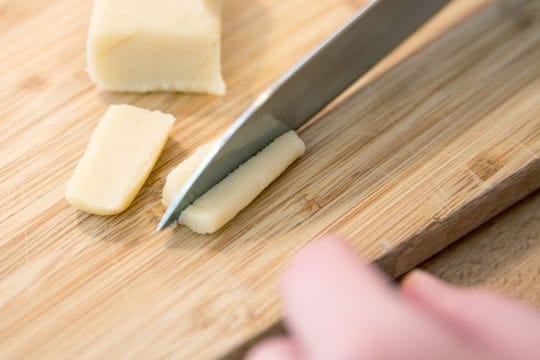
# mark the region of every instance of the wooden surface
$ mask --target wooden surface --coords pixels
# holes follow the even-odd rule
[[[540,191],[533,194],[476,229],[417,267],[436,275],[454,286],[484,288],[521,301],[539,310],[540,309],[540,235]],[[246,352],[253,346],[264,339],[287,334],[286,330],[281,321],[251,338],[239,347],[222,358],[229,360],[243,359]]]
[[[67,0],[0,1],[0,42],[4,44],[0,59],[0,275],[0,358],[44,357],[73,358],[121,357],[126,358],[213,358],[221,355],[278,321],[279,309],[274,281],[288,259],[315,236],[335,231],[349,237],[363,255],[377,261],[396,277],[537,188],[540,171],[540,18],[540,3],[535,0],[525,2],[524,8],[508,6],[515,1],[481,7],[486,1],[458,1],[425,30],[358,84],[359,89],[302,132],[309,153],[234,221],[216,236],[195,236],[182,227],[157,235],[153,230],[162,212],[158,199],[166,172],[198,145],[222,131],[254,96],[356,10],[363,1],[269,1],[228,0],[224,12],[224,72],[231,91],[223,98],[170,94],[141,95],[97,93],[84,74],[84,42],[91,2]],[[115,218],[100,218],[73,211],[63,199],[63,188],[98,119],[109,103],[125,103],[172,112],[179,118],[172,138],[148,183],[129,211]],[[429,47],[387,72],[387,68],[474,11],[478,13]]]
[[[432,273],[457,286],[476,287],[488,288],[523,301],[540,310],[540,192],[537,192],[469,234],[462,239],[421,265],[421,268]]]

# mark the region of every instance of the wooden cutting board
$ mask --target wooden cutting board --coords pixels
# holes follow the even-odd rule
[[[307,154],[221,232],[211,236],[198,236],[180,227],[158,234],[153,231],[163,211],[158,200],[167,171],[202,143],[220,134],[255,96],[361,6],[363,0],[321,0],[315,1],[229,0],[224,3],[224,72],[230,91],[223,97],[171,94],[138,95],[98,93],[84,73],[84,45],[91,4],[90,0],[34,0],[18,1],[0,0],[0,307],[0,358],[171,358],[202,359],[220,357],[279,320],[280,310],[275,282],[289,258],[316,236],[337,232],[349,238],[361,255],[376,261],[393,276],[401,274],[540,186],[540,1],[455,1],[447,10],[356,85],[349,95],[324,113],[301,133],[308,146]],[[63,199],[63,189],[101,114],[111,103],[126,103],[174,113],[179,121],[156,169],[132,207],[123,215],[104,219],[73,210]]]

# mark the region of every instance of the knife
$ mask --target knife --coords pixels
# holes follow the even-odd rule
[[[451,0],[371,0],[340,29],[324,41],[310,54],[258,97],[254,102],[215,143],[209,153],[173,200],[158,225],[157,230],[161,231],[176,221],[184,209],[276,138],[289,130],[299,128],[332,101],[393,50]]]

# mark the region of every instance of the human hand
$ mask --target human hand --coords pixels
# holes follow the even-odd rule
[[[477,289],[460,289],[452,287],[421,271],[416,271],[407,277],[400,288],[393,286],[375,267],[361,263],[343,240],[332,237],[321,240],[306,248],[295,257],[282,278],[281,286],[286,322],[291,336],[267,340],[253,348],[247,356],[248,360],[268,360],[272,359],[289,360],[305,359],[314,360],[379,360],[500,359],[538,359],[540,355],[540,314],[515,301]]]

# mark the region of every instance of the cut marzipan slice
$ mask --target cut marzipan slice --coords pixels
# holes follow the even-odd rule
[[[305,144],[294,131],[290,131],[276,139],[259,153],[246,162],[184,210],[179,219],[179,223],[189,227],[192,231],[203,234],[214,233],[232,219],[251,202],[269,185],[278,177],[297,159],[305,153]],[[208,152],[212,144],[207,144],[183,162],[169,174],[163,192],[163,202],[167,207],[189,177]]]
[[[127,105],[113,105],[108,109],[95,130],[85,152],[68,183],[65,195],[68,202],[75,208],[97,215],[113,215],[124,211],[130,204],[144,183],[155,164],[166,142],[175,119],[173,116],[156,111],[151,111]]]

